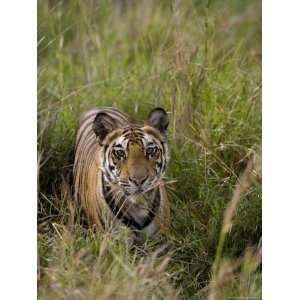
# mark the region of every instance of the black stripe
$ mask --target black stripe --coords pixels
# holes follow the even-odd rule
[[[78,130],[77,132],[76,139],[76,146],[74,147],[78,148],[77,147],[81,141],[82,138],[86,132],[88,136],[91,133],[95,134],[94,133],[94,131],[90,129],[93,127],[91,127],[93,123],[93,119],[91,122],[87,122],[86,124],[82,124]],[[80,132],[81,131],[79,136],[78,134],[79,130]]]
[[[103,194],[106,202],[110,208],[113,214],[125,225],[133,229],[142,230],[150,224],[153,220],[158,209],[160,205],[160,194],[159,189],[156,190],[156,194],[152,203],[149,211],[147,215],[143,218],[141,222],[139,222],[131,215],[130,215],[128,211],[124,211],[124,209],[122,209],[122,205],[120,206],[116,203],[114,199],[110,196],[110,188],[108,187],[104,187],[105,183],[104,182],[104,178],[102,177]],[[125,200],[126,202],[125,196],[124,197],[123,195],[121,203],[123,204]]]

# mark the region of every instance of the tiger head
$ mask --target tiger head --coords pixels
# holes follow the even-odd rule
[[[161,108],[155,108],[149,114],[147,123],[143,126],[135,125],[129,125],[122,128],[116,125],[117,123],[113,118],[104,113],[99,113],[95,118],[93,125],[93,129],[101,145],[100,158],[101,169],[106,180],[112,186],[120,188],[126,195],[133,195],[142,194],[154,188],[160,181],[165,171],[168,158],[168,149],[166,141],[166,132],[168,125],[168,114]]]

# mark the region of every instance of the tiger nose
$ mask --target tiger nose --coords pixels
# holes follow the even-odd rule
[[[132,182],[136,185],[139,186],[141,185],[146,181],[147,177],[148,176],[131,176],[130,175],[129,180]]]

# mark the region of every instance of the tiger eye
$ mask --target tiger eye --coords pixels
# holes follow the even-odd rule
[[[157,147],[148,147],[146,150],[146,155],[149,157],[154,157],[156,155],[158,150]]]
[[[113,155],[120,160],[120,159],[124,159],[126,156],[125,151],[121,149],[117,149],[119,150],[113,150]]]

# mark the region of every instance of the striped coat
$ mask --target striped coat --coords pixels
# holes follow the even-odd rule
[[[162,177],[168,157],[165,138],[163,133],[168,125],[163,123],[166,113],[161,109],[156,109],[150,116],[150,126],[132,124],[127,115],[114,108],[103,107],[90,110],[82,115],[76,137],[75,147],[74,176],[75,199],[83,208],[92,223],[105,228],[115,225],[120,225],[129,227],[135,231],[142,231],[149,235],[153,235],[160,230],[169,228],[169,207],[167,195]],[[116,151],[116,140],[124,144],[126,149]],[[154,149],[155,159],[146,155],[153,154],[153,143],[157,144]],[[124,155],[124,159],[114,157],[115,153]],[[118,173],[114,169],[119,168]],[[121,181],[119,176],[123,176]],[[139,189],[144,191],[139,193]]]

